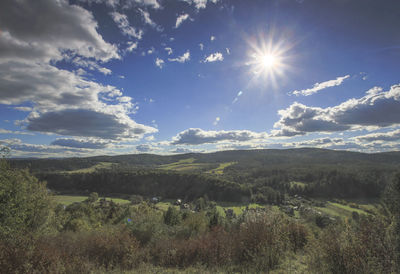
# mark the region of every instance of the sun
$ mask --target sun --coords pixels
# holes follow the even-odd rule
[[[260,57],[260,62],[262,66],[266,69],[272,69],[278,62],[277,63],[278,59],[277,56],[270,54],[265,54]]]
[[[286,81],[292,67],[290,64],[293,62],[291,54],[295,43],[290,43],[290,36],[282,34],[283,36],[276,37],[275,33],[272,32],[266,35],[261,33],[258,37],[252,37],[248,38],[247,42],[249,46],[247,63],[246,61],[245,64],[249,69],[250,77],[251,75],[250,82],[255,84],[259,84],[278,87],[282,81]]]

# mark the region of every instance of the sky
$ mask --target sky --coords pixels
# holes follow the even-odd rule
[[[234,149],[275,149],[311,147],[368,152],[397,151],[400,147],[400,1],[396,0],[241,0],[1,0],[0,5],[0,145],[10,148],[12,157],[62,157],[143,153],[168,154],[195,152],[209,152]]]

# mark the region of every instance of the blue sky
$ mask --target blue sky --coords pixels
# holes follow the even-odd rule
[[[316,147],[369,152],[391,151],[400,149],[400,77],[399,73],[400,49],[400,1],[346,0],[321,1],[315,0],[231,0],[57,0],[18,1],[6,0],[0,2],[0,145],[10,147],[12,157],[60,157],[108,154],[147,153],[167,154],[189,152],[202,152],[233,149]]]

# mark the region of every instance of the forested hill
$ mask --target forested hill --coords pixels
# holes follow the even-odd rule
[[[128,195],[137,194],[150,197],[154,195],[172,198],[186,197],[192,199],[206,195],[212,199],[226,201],[236,201],[251,200],[264,203],[280,203],[283,194],[330,198],[376,198],[380,196],[385,187],[392,179],[394,174],[400,170],[400,152],[369,154],[354,152],[305,148],[301,149],[273,150],[239,150],[210,153],[196,153],[166,156],[143,154],[112,156],[102,156],[82,158],[46,159],[13,159],[10,164],[18,168],[28,168],[41,180],[47,181],[49,189],[66,193],[80,193],[94,191],[104,195],[109,193]]]
[[[12,165],[16,167],[23,168],[29,167],[33,172],[54,171],[73,170],[91,167],[99,163],[115,163],[121,165],[127,166],[150,167],[177,162],[186,159],[194,159],[194,163],[211,163],[236,162],[238,167],[241,166],[246,168],[253,167],[270,167],[282,165],[307,166],[312,165],[334,165],[383,166],[394,168],[400,165],[400,152],[371,153],[373,154],[345,151],[339,151],[323,149],[309,148],[302,148],[298,149],[274,149],[252,150],[237,150],[223,151],[212,153],[192,153],[166,156],[151,154],[136,154],[112,156],[100,156],[80,158],[40,159],[15,159],[11,160]]]

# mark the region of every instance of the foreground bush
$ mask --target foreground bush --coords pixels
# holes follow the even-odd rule
[[[55,236],[44,236],[32,241],[22,238],[19,242],[9,243],[5,241],[0,243],[0,269],[6,273],[87,273],[92,271],[101,269],[108,270],[116,268],[121,269],[132,269],[141,262],[144,261],[139,249],[139,242],[123,227],[115,227],[97,231],[74,233],[62,233]]]
[[[282,215],[278,214],[261,212],[262,213],[252,213],[245,217],[243,222],[237,227],[225,228],[218,226],[213,227],[209,232],[191,238],[185,239],[171,238],[158,241],[151,250],[151,256],[159,266],[173,267],[188,267],[198,264],[205,265],[209,267],[236,265],[238,272],[245,269],[260,272],[264,272],[275,268],[285,257],[287,252],[304,247],[308,233],[304,226],[285,219]]]
[[[393,243],[394,234],[389,223],[383,217],[363,217],[358,224],[343,224],[330,227],[322,231],[318,238],[307,246],[308,260],[309,267],[313,272],[324,273],[397,273],[395,266],[395,251]]]

